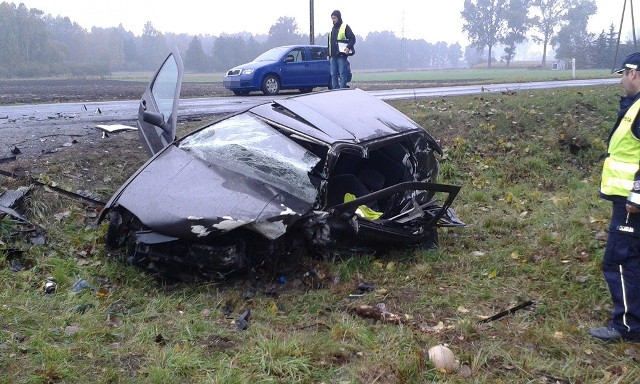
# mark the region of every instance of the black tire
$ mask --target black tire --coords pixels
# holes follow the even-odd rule
[[[129,211],[122,209],[114,209],[109,212],[109,224],[105,236],[105,242],[106,248],[113,250],[123,247],[128,241],[132,229],[133,217]]]
[[[313,88],[311,87],[304,87],[306,88],[301,88],[299,89],[300,93],[308,93],[312,92]]]
[[[262,82],[262,92],[266,95],[276,95],[279,93],[280,89],[280,81],[277,76],[273,75],[268,75],[266,76],[265,76]]]
[[[232,90],[233,93],[238,96],[245,96],[249,94],[250,92],[251,91],[243,90]]]

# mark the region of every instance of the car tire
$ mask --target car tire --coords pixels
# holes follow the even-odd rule
[[[116,249],[120,247],[123,243],[122,239],[123,235],[123,219],[119,212],[114,210],[109,213],[109,220],[108,227],[106,233],[105,239],[105,243],[108,249]]]
[[[265,76],[262,82],[262,92],[266,95],[275,95],[279,93],[280,89],[280,82],[277,76],[273,75],[268,75],[266,76]]]
[[[251,91],[243,90],[232,90],[233,93],[237,96],[245,96],[249,94],[250,92]]]
[[[299,88],[300,93],[308,93],[312,92],[313,88],[311,87],[306,87],[304,88]]]
[[[109,220],[107,230],[105,236],[105,244],[107,249],[115,250],[127,244],[130,234],[132,222],[134,221],[132,215],[129,211],[122,209],[114,209],[109,212],[108,219]]]

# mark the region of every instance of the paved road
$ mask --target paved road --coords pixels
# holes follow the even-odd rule
[[[13,106],[0,106],[0,159],[11,156],[11,150],[18,147],[23,155],[35,155],[71,145],[75,142],[101,140],[102,132],[94,128],[100,124],[122,124],[136,127],[139,100],[81,103],[63,103]],[[565,87],[578,87],[618,83],[618,78],[606,79],[557,81],[545,82],[514,83],[479,85],[371,91],[369,92],[383,100],[393,100],[461,95]],[[179,111],[179,122],[201,117],[238,111],[274,99],[282,98],[288,96],[277,96],[269,98],[262,96],[251,96],[247,97],[229,97],[186,99],[181,100]]]

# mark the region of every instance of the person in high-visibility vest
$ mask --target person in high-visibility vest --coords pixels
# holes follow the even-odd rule
[[[347,88],[347,58],[355,53],[354,46],[356,42],[356,38],[350,27],[342,21],[340,10],[336,10],[331,13],[331,17],[333,25],[328,37],[328,58],[330,61],[331,85],[332,89]]]
[[[622,75],[621,84],[626,95],[621,98],[617,120],[610,134],[607,155],[603,164],[600,197],[612,202],[612,211],[607,242],[602,265],[603,274],[609,289],[614,306],[608,326],[590,329],[589,334],[593,337],[606,342],[627,341],[640,342],[640,165],[640,125],[638,117],[640,113],[640,51],[626,57],[617,73]]]

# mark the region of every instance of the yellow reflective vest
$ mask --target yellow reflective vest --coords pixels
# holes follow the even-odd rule
[[[343,22],[339,28],[337,36],[336,35],[337,42],[342,43],[348,43],[348,39],[346,36],[346,32],[347,24]],[[329,43],[328,46],[329,46],[329,50],[331,50],[331,40],[332,36],[331,35],[333,31],[332,29],[329,33],[328,39]],[[332,53],[333,52],[329,52],[330,57]]]
[[[608,154],[603,166],[601,185],[601,193],[605,195],[627,197],[630,191],[633,187],[634,177],[639,168],[640,160],[640,140],[634,136],[631,129],[633,124],[640,110],[640,100],[636,100],[632,105],[621,120],[618,126],[611,137],[608,148]]]

